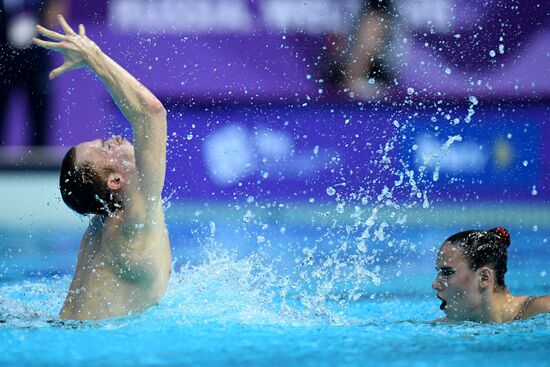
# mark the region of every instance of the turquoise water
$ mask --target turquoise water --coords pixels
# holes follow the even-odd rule
[[[335,226],[311,225],[311,213],[261,220],[261,225],[232,218],[208,213],[186,215],[180,210],[172,208],[167,211],[175,262],[175,272],[166,295],[159,305],[141,315],[96,323],[59,322],[57,315],[67,291],[81,233],[80,229],[50,230],[44,228],[4,229],[0,238],[0,365],[119,365],[123,366],[168,365],[377,365],[471,365],[487,361],[493,364],[550,364],[546,357],[550,342],[550,315],[505,325],[445,324],[431,322],[442,316],[435,294],[430,288],[434,270],[434,250],[448,234],[466,224],[458,222],[443,226],[410,225],[403,229],[387,233],[391,238],[404,240],[402,244],[389,247],[387,241],[369,241],[367,253],[375,258],[358,264],[352,253],[334,256],[346,224],[341,221]],[[550,294],[548,228],[544,225],[504,223],[511,229],[512,241],[507,282],[513,294]],[[478,212],[473,209],[470,221],[485,225]]]

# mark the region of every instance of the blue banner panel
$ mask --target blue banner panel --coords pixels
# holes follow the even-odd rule
[[[381,200],[380,195],[404,202],[412,200],[422,205],[441,199],[455,201],[484,199],[503,200],[540,200],[548,197],[547,181],[548,165],[541,158],[547,154],[548,145],[542,137],[548,134],[547,119],[549,112],[546,107],[507,107],[454,104],[423,110],[410,107],[380,106],[374,108],[361,105],[312,105],[304,103],[295,105],[215,106],[173,107],[170,112],[169,170],[167,194],[182,199],[230,199],[250,196],[263,198],[293,200],[322,200],[334,195],[354,195],[360,193],[366,197]]]

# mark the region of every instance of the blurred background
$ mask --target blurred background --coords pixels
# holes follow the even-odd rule
[[[338,219],[342,237],[348,224],[358,231],[359,250],[363,240],[400,243],[400,230],[436,227],[446,232],[468,227],[511,226],[513,230],[535,232],[550,228],[549,191],[550,10],[547,1],[533,0],[404,0],[386,1],[324,0],[103,0],[69,1],[2,0],[0,9],[1,77],[0,199],[3,204],[0,227],[7,230],[18,227],[29,236],[59,236],[55,229],[71,228],[77,235],[63,240],[75,247],[84,221],[71,214],[58,197],[57,171],[65,151],[79,142],[118,133],[131,137],[128,125],[97,78],[85,70],[74,71],[50,82],[46,73],[61,62],[60,58],[29,45],[37,21],[53,26],[52,15],[62,12],[73,26],[84,23],[89,37],[161,98],[169,113],[169,160],[165,198],[172,233],[186,243],[201,242],[213,223],[226,223],[232,242],[265,246],[284,234],[291,224],[301,223],[315,232],[329,233]],[[438,245],[444,238],[434,232],[425,248]],[[195,220],[206,225],[200,230],[178,225]],[[4,240],[16,250],[22,246],[15,240]],[[306,244],[308,234],[295,237]]]
[[[548,353],[548,318],[542,317],[516,325],[440,325],[428,322],[443,316],[432,285],[437,249],[446,238],[460,230],[506,227],[511,235],[506,283],[512,294],[549,295],[550,253],[550,0],[0,0],[0,334],[0,365],[101,365],[174,365],[174,359],[190,365],[390,365],[466,365],[488,360],[538,365]],[[163,204],[172,248],[174,273],[162,303],[142,315],[86,325],[58,322],[57,317],[71,281],[83,233],[90,221],[71,212],[60,199],[58,170],[64,153],[72,146],[83,141],[119,134],[131,139],[131,129],[99,80],[87,70],[76,70],[48,82],[47,73],[62,62],[60,57],[29,45],[37,21],[59,30],[54,18],[61,12],[73,27],[85,23],[89,37],[158,96],[168,111],[168,162]]]

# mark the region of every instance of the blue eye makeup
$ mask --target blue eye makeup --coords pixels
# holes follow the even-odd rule
[[[443,268],[438,270],[438,274],[443,277],[448,277],[452,275],[457,271],[451,268]]]

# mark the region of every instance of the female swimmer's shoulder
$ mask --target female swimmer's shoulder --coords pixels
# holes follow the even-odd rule
[[[451,321],[450,319],[446,318],[441,318],[434,320],[429,323],[435,323],[433,324],[440,323],[450,323]]]
[[[550,294],[548,295],[535,297],[537,298],[531,303],[525,312],[525,318],[533,317],[540,314],[546,313],[550,313]]]

